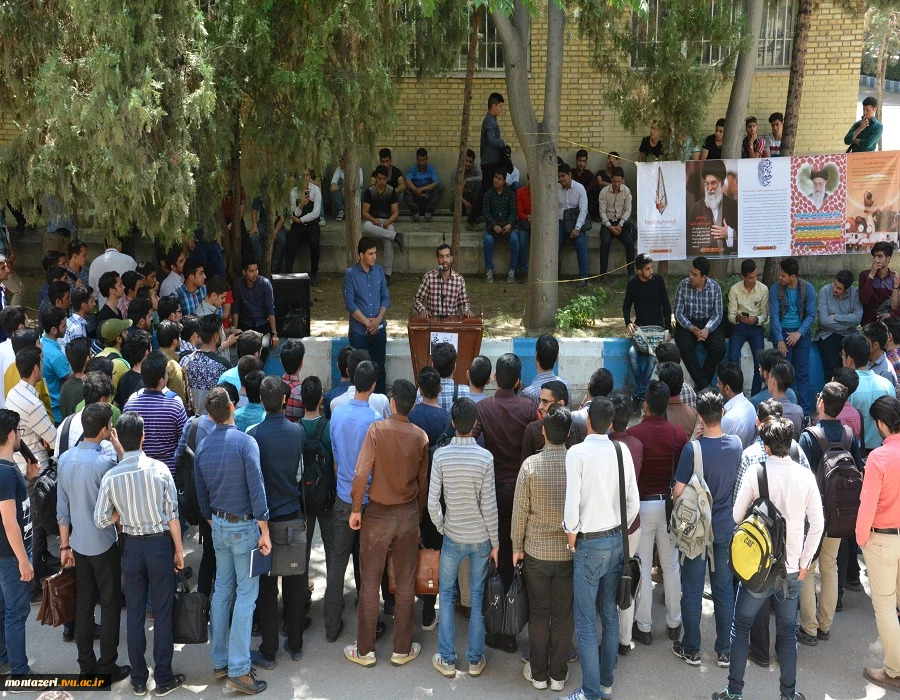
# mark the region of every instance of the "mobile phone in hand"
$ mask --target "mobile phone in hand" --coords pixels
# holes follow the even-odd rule
[[[20,440],[18,450],[22,455],[27,462],[39,463],[37,459],[29,448],[24,441]]]

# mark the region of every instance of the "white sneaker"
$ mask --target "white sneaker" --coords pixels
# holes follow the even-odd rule
[[[363,655],[359,653],[356,643],[351,644],[344,647],[344,654],[347,660],[365,667],[371,666],[376,663],[376,658],[373,650],[367,654]]]
[[[515,281],[515,271],[511,269],[508,273],[507,278],[506,278],[508,283],[516,282]]]
[[[408,654],[400,654],[395,652],[392,654],[391,661],[392,665],[399,666],[404,665],[416,659],[421,654],[421,644],[414,642]]]
[[[478,676],[482,673],[486,666],[486,660],[483,655],[477,664],[469,664],[468,672],[470,676]]]
[[[448,663],[443,661],[440,653],[435,653],[432,662],[434,668],[445,677],[455,677],[456,673],[456,666],[452,663]]]
[[[486,282],[490,284],[494,282],[493,270],[487,270],[486,275]]]
[[[548,687],[548,681],[539,681],[532,678],[530,662],[527,662],[523,668],[523,677],[532,684],[535,689],[542,690]]]
[[[550,689],[554,691],[561,691],[564,689],[565,685],[569,678],[569,675],[567,671],[565,678],[562,680],[558,680],[550,679]]]

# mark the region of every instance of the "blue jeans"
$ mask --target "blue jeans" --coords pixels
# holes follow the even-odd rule
[[[368,351],[372,361],[376,363],[377,371],[377,376],[375,388],[376,393],[385,393],[386,379],[386,372],[385,368],[386,356],[386,326],[373,335],[366,333],[360,333],[349,330],[349,344],[356,349],[364,349]]]
[[[13,675],[31,673],[26,652],[26,624],[30,609],[30,598],[31,582],[21,582],[17,557],[0,557],[0,621],[0,664],[8,662]]]
[[[561,267],[562,253],[564,244],[567,240],[571,240],[575,248],[578,262],[579,278],[586,278],[589,274],[587,233],[582,231],[576,239],[570,239],[571,230],[565,230],[562,221],[559,221],[559,264]]]
[[[616,533],[609,536],[593,539],[578,538],[574,560],[574,615],[583,677],[582,691],[589,700],[611,697],[611,689],[613,685],[613,672],[618,652],[619,629],[617,605],[615,599],[619,581],[623,567],[623,549],[621,533]],[[602,649],[598,650],[596,619],[598,609],[600,614],[602,629]]]
[[[732,534],[731,530],[714,533],[713,552],[715,571],[710,571],[710,580],[714,605],[716,628],[716,637],[715,649],[716,653],[730,653],[730,633],[734,609],[734,599],[733,576],[728,564],[729,549]],[[702,610],[702,597],[708,562],[705,554],[691,559],[685,559],[681,566],[682,598],[681,612],[684,629],[682,644],[684,651],[699,651],[701,647],[700,625]]]
[[[750,629],[758,612],[771,596],[776,618],[776,646],[780,669],[780,689],[782,697],[793,697],[795,692],[797,656],[796,630],[799,595],[802,584],[798,579],[798,573],[790,573],[787,579],[787,595],[775,584],[768,590],[758,594],[749,592],[741,583],[738,588],[731,634],[731,656],[728,689],[731,694],[741,694],[744,687],[744,677],[750,646]]]
[[[527,251],[527,238],[528,234],[513,228],[508,239],[510,254],[508,270],[513,271],[520,269],[527,273],[527,253],[525,259],[524,269],[520,262],[520,252],[521,248],[520,243],[524,243]],[[493,257],[493,253],[495,241],[498,236],[490,231],[485,231],[483,241],[485,270],[494,270]]]
[[[643,398],[648,383],[657,364],[657,360],[655,356],[637,351],[633,344],[629,347],[628,354],[628,362],[634,379],[635,389],[634,395]]]
[[[456,600],[456,584],[461,563],[468,557],[470,566],[471,606],[471,613],[469,621],[467,659],[470,665],[477,664],[484,654],[485,628],[482,612],[482,601],[491,547],[489,540],[475,545],[458,543],[444,535],[440,561],[440,596],[442,609],[448,614],[440,615],[438,637],[440,654],[445,663],[456,663],[455,641],[456,637],[454,607]]]
[[[762,327],[743,323],[739,323],[733,326],[730,338],[729,355],[729,361],[740,364],[741,351],[745,343],[749,343],[753,359],[753,377],[751,395],[758,393],[761,389],[761,378],[759,374],[757,356],[758,352],[764,348],[764,331]]]
[[[250,577],[250,553],[257,545],[260,534],[259,526],[255,520],[231,523],[214,514],[212,523],[213,543],[216,556],[216,580],[211,606],[211,656],[214,668],[219,669],[227,666],[229,677],[244,676],[251,669],[250,652],[252,621],[259,589],[259,577]]]
[[[794,346],[787,345],[788,352],[785,359],[793,365],[795,372],[795,379],[794,388],[805,414],[814,413],[815,407],[811,398],[810,376],[809,372],[810,366],[811,340],[808,330]],[[783,339],[787,339],[788,331],[784,330]]]

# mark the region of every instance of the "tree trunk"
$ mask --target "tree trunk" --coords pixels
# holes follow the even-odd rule
[[[492,15],[503,45],[509,109],[515,131],[527,163],[532,201],[532,222],[527,300],[523,322],[526,330],[552,326],[558,303],[558,217],[556,146],[559,132],[561,101],[561,82],[564,42],[565,14],[555,0],[547,1],[546,71],[542,122],[538,123],[530,96],[528,52],[530,18],[528,8],[523,0],[517,0],[512,20],[499,11],[493,11]]]
[[[273,269],[272,264],[272,258],[276,234],[274,229],[277,218],[273,210],[271,199],[268,194],[268,188],[265,188],[262,194],[262,203],[265,208],[266,214],[265,228],[268,233],[263,249],[263,260],[259,262],[262,270],[262,275],[271,279]],[[286,221],[281,225],[286,225]]]
[[[876,117],[879,121],[882,121],[882,113],[885,88],[886,70],[887,66],[890,41],[890,33],[886,33],[882,40],[878,50],[877,64],[876,91],[877,102]],[[882,150],[883,139],[879,139],[878,150]]]
[[[775,283],[780,261],[780,257],[767,257],[765,260],[762,276],[762,281],[766,286],[770,286]]]
[[[814,8],[813,0],[799,0],[790,71],[786,106],[783,137],[781,147],[781,156],[791,156],[794,152],[798,121],[802,97],[805,67],[807,55],[811,18]]]
[[[743,0],[743,12],[746,19],[746,42],[739,54],[726,115],[726,124],[722,150],[724,158],[740,158],[743,138],[746,138],[745,119],[754,75],[757,63],[758,49],[765,0]]]
[[[232,218],[231,225],[226,248],[225,246],[227,268],[233,280],[240,274],[241,246],[241,229],[242,219],[241,212],[242,202],[241,193],[242,189],[241,168],[241,123],[240,108],[236,107],[232,113],[232,120],[233,137],[230,166],[231,176],[231,186]]]
[[[359,179],[359,153],[357,145],[354,143],[345,150],[344,157],[344,190],[345,212],[345,233],[347,249],[347,257],[348,267],[358,260],[357,245],[361,236],[361,203],[359,199],[360,184]],[[384,245],[393,245],[392,241],[385,240]]]
[[[456,172],[456,190],[454,194],[454,206],[451,239],[451,252],[454,260],[458,262],[462,221],[462,202],[465,183],[465,161],[471,122],[471,111],[474,83],[474,76],[479,32],[481,21],[481,14],[477,8],[473,8],[470,23],[470,38],[468,50],[461,122],[459,151]]]

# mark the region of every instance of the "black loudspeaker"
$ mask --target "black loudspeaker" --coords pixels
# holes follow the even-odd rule
[[[310,284],[309,275],[305,273],[293,273],[289,274],[274,274],[271,279],[273,286],[276,320],[279,337],[284,338],[302,338],[310,336]]]

